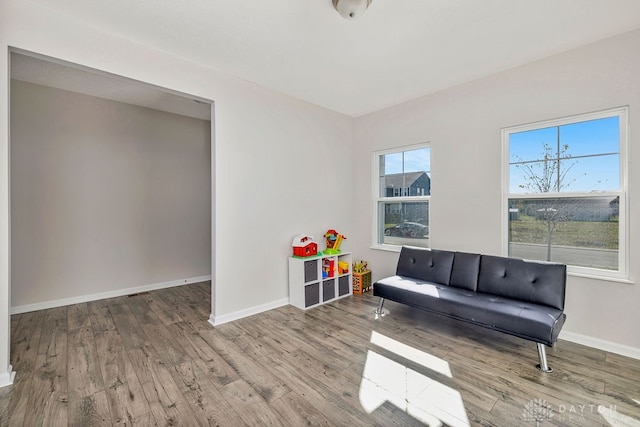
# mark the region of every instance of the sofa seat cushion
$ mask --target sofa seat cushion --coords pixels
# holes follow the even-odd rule
[[[472,323],[551,346],[555,342],[566,317],[561,310],[551,307],[516,300],[484,293],[471,291],[416,279],[409,277],[396,275],[380,280],[374,284],[374,295]]]

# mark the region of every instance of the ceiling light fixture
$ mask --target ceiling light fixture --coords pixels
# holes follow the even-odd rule
[[[371,3],[372,0],[332,0],[333,4],[335,8],[340,14],[343,18],[352,20],[360,17],[364,14]]]

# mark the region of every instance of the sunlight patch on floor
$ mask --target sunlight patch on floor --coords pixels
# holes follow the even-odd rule
[[[458,391],[398,362],[371,350],[368,350],[359,393],[360,402],[367,413],[371,413],[387,401],[404,411],[416,419],[430,426],[439,426],[466,427],[470,425],[461,395]],[[371,342],[403,358],[446,376],[452,377],[450,369],[446,361],[377,333],[373,331]]]
[[[452,375],[449,366],[447,362],[437,357],[417,349],[376,332],[372,331],[370,342],[378,346],[405,358],[448,377],[452,379]]]

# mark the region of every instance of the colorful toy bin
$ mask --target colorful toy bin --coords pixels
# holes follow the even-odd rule
[[[294,237],[292,242],[293,250],[293,255],[299,257],[305,257],[314,256],[318,254],[318,247],[317,242],[313,241],[313,237],[301,234]]]
[[[370,291],[372,287],[372,274],[368,267],[368,261],[361,260],[357,262],[353,261],[352,274],[353,294],[361,294],[364,292]]]
[[[353,294],[357,295],[366,292],[370,291],[372,288],[372,275],[371,271],[365,271],[361,273],[356,273],[354,272],[352,277],[353,279],[352,283],[353,287]]]

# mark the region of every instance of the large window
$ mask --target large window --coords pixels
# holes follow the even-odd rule
[[[429,247],[429,208],[431,188],[430,149],[427,143],[406,148],[374,153],[374,170],[375,230],[374,245],[378,247],[394,247],[406,245]]]
[[[503,129],[503,143],[505,155],[504,215],[506,225],[505,252],[513,257],[566,263],[571,273],[623,279],[627,277],[626,153],[627,141],[627,108],[613,110],[523,126]]]

